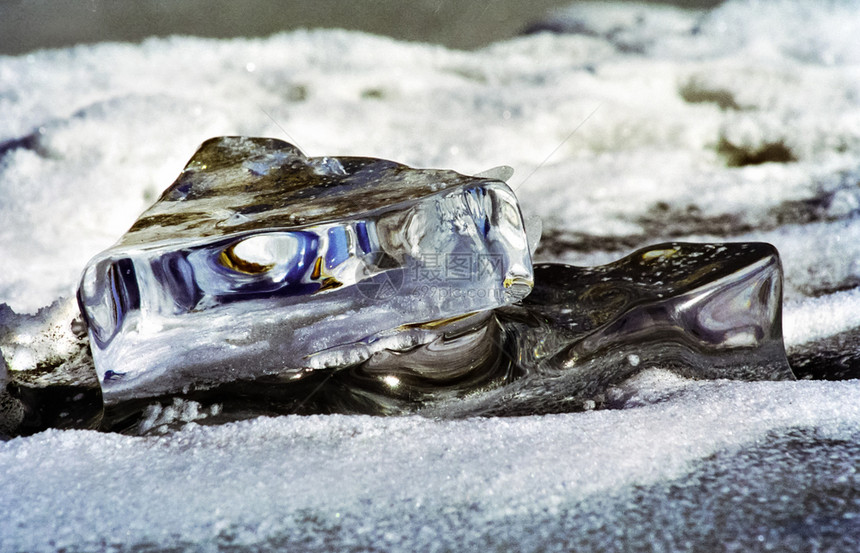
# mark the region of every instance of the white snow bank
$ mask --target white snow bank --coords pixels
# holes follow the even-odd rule
[[[784,339],[787,346],[808,342],[860,327],[860,287],[851,290],[836,292],[827,296],[816,298],[806,298],[800,301],[788,303],[785,307],[784,316]]]
[[[127,550],[145,546],[155,549],[193,544],[192,550],[214,550],[216,543],[251,550],[256,545],[305,540],[305,550],[361,549],[365,546],[409,550],[456,550],[440,530],[456,530],[468,537],[472,523],[480,531],[504,525],[506,520],[558,514],[582,502],[610,497],[622,490],[682,478],[713,455],[741,451],[789,429],[815,428],[819,439],[853,439],[860,424],[860,385],[856,383],[693,383],[657,372],[644,375],[623,391],[632,409],[555,416],[437,422],[416,417],[384,418],[334,416],[265,418],[213,427],[190,426],[168,437],[144,438],[79,431],[53,431],[3,444],[0,450],[4,513],[0,521],[0,547],[5,551],[97,550],[120,544]],[[524,550],[553,549],[553,540],[539,534],[517,537]],[[716,517],[733,508],[732,503],[713,506]],[[838,447],[831,454],[846,455]]]

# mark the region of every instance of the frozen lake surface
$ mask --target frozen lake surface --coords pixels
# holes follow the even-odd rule
[[[527,217],[541,217],[544,236],[536,259],[590,265],[617,259],[637,247],[670,239],[697,241],[768,241],[779,248],[785,273],[784,339],[798,382],[688,381],[655,367],[609,392],[617,409],[555,415],[440,421],[419,417],[286,416],[207,426],[205,414],[181,403],[152,422],[192,422],[146,436],[53,430],[0,443],[0,551],[307,550],[456,551],[469,550],[584,551],[783,550],[846,551],[860,548],[860,182],[860,6],[857,2],[731,1],[707,13],[623,2],[578,6],[547,17],[539,27],[553,29],[468,52],[341,31],[294,32],[255,40],[152,39],[139,44],[100,44],[0,58],[0,242],[5,263],[0,277],[3,353],[13,370],[37,365],[27,350],[63,356],[63,341],[32,334],[26,315],[73,293],[86,260],[112,244],[176,176],[200,142],[217,135],[273,136],[295,143],[309,155],[363,155],[472,174],[503,164],[516,168],[511,182]]]

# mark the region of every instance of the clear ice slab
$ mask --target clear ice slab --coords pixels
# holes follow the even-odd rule
[[[78,291],[78,300],[88,327],[93,357],[106,405],[272,375],[290,382],[316,371],[358,364],[380,351],[415,348],[436,336],[431,329],[448,320],[514,303],[527,295],[533,284],[532,266],[522,217],[514,194],[504,182],[491,176],[466,176],[447,170],[415,169],[387,160],[352,157],[306,157],[294,146],[273,138],[219,137],[204,142],[177,179],[116,244],[87,263]]]

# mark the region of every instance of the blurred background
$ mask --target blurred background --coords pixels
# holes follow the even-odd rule
[[[344,28],[385,35],[404,40],[438,43],[452,48],[471,49],[518,35],[552,9],[573,4],[572,0],[497,0],[475,1],[441,0],[374,0],[362,1],[340,0],[244,0],[0,0],[0,54],[22,54],[32,50],[106,41],[138,41],[151,36],[188,35],[217,38],[266,36],[277,32],[299,28]],[[652,2],[689,7],[709,7],[719,4],[722,0],[676,0],[672,2]]]

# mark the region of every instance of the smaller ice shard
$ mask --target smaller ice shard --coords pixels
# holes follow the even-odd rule
[[[777,249],[766,243],[735,243],[715,244],[665,243],[642,249],[616,262],[601,267],[583,268],[546,264],[535,267],[544,285],[522,303],[525,308],[564,333],[566,344],[561,348],[548,347],[549,341],[541,342],[546,355],[520,359],[524,365],[546,365],[555,368],[570,368],[591,359],[621,353],[628,364],[648,362],[679,370],[687,376],[702,378],[729,378],[749,380],[770,380],[793,379],[785,354],[782,336],[782,272]]]
[[[520,210],[512,190],[499,179],[463,176],[452,171],[416,169],[381,159],[346,157],[307,158],[296,147],[273,138],[220,137],[204,142],[177,179],[114,246],[88,262],[77,294],[89,331],[93,356],[106,405],[272,374],[295,380],[315,370],[357,364],[383,349],[416,347],[425,339],[421,326],[510,304],[526,296],[533,282],[529,251]]]

